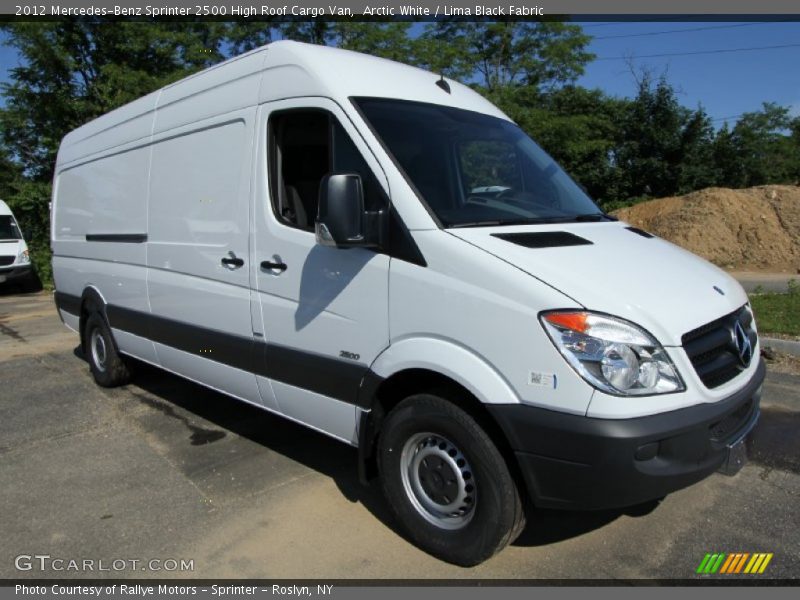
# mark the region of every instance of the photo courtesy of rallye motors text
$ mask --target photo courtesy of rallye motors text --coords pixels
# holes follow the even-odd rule
[[[604,213],[568,175],[504,113],[472,89],[434,73],[340,49],[281,40],[238,56],[132,102],[71,132],[61,142],[55,169],[51,222],[55,297],[61,320],[78,334],[96,383],[109,388],[130,381],[130,356],[303,424],[357,448],[361,479],[380,478],[386,500],[409,539],[436,557],[461,565],[477,565],[518,537],[530,508],[600,509],[628,506],[663,497],[721,470],[733,475],[745,462],[745,438],[757,423],[765,369],[748,296],[732,276],[694,255]]]
[[[117,594],[128,596],[146,597],[158,595],[172,595],[189,596],[198,595],[202,592],[212,596],[252,595],[258,592],[269,593],[275,596],[323,596],[330,595],[333,590],[333,586],[329,584],[320,584],[312,586],[285,585],[273,584],[266,587],[241,585],[213,585],[206,587],[179,585],[170,585],[114,584],[102,586],[66,585],[59,584],[47,585],[30,585],[16,584],[15,589],[15,596],[93,596],[98,597]]]

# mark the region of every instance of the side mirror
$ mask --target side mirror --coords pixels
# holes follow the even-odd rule
[[[365,212],[364,205],[363,185],[360,176],[354,173],[331,174],[323,179],[320,186],[318,212],[315,226],[316,240],[319,245],[343,248],[361,246],[375,246],[375,242],[369,239],[369,225],[372,215]]]

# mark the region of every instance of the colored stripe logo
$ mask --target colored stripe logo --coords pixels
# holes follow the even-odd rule
[[[707,553],[695,571],[699,574],[762,574],[766,569],[773,556],[773,553]]]

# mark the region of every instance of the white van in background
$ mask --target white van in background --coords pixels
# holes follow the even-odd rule
[[[528,506],[589,509],[627,506],[655,499],[702,479],[721,468],[734,473],[744,461],[744,439],[756,423],[764,371],[753,317],[744,290],[726,273],[684,250],[608,216],[509,118],[470,88],[414,68],[347,51],[280,41],[222,63],[98,118],[66,136],[57,155],[52,206],[52,238],[56,304],[65,323],[78,332],[96,382],[106,387],[128,382],[132,356],[357,446],[361,477],[380,476],[387,500],[410,539],[432,554],[460,565],[476,564],[503,548],[522,531]]]
[[[31,264],[28,248],[20,228],[11,210],[4,201],[0,199],[0,286],[7,282],[20,283],[25,291],[35,288],[36,279]]]

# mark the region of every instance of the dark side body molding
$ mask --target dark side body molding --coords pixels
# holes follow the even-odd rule
[[[111,327],[254,374],[320,394],[366,409],[371,407],[375,391],[382,380],[365,365],[350,361],[303,351],[251,338],[243,337],[109,304],[105,306],[105,314]],[[82,299],[74,295],[56,292],[54,296],[57,308],[76,316],[80,315]]]
[[[145,243],[148,239],[148,235],[145,233],[95,233],[91,234],[86,234],[84,239],[88,242],[106,242],[129,243]]]

